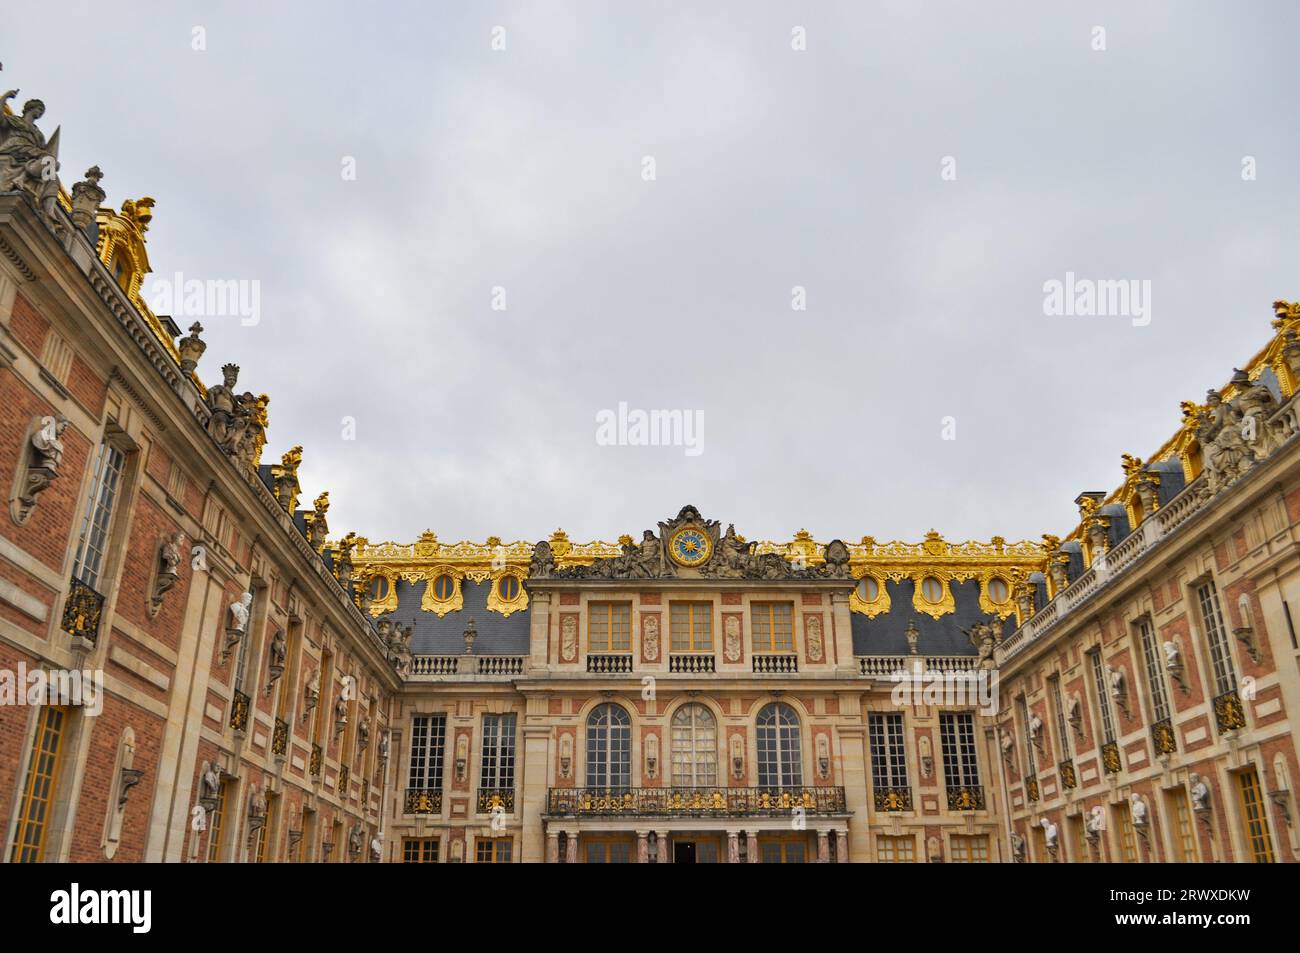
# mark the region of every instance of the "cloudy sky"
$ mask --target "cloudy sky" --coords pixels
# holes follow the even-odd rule
[[[751,537],[784,539],[803,526],[820,538],[918,539],[933,526],[951,539],[1030,538],[1071,528],[1077,492],[1116,486],[1121,452],[1148,456],[1179,424],[1178,402],[1220,385],[1267,340],[1273,299],[1300,297],[1298,11],[1291,3],[573,3],[236,3],[78,4],[44,1],[38,15],[5,15],[0,85],[46,101],[45,131],[61,124],[64,182],[99,163],[111,204],[146,194],[157,198],[149,251],[158,276],[259,282],[260,321],[204,316],[209,346],[199,373],[211,382],[227,360],[242,365],[241,387],[271,394],[268,461],[300,442],[306,499],[329,488],[333,529],[407,541],[429,526],[443,539],[540,538],[560,526],[580,540],[638,531],[689,502]],[[1044,282],[1078,278],[1150,281],[1150,317],[1045,315]],[[680,409],[703,421],[701,448],[600,445],[596,415],[624,402],[630,410]],[[793,288],[806,289],[806,311],[792,308]]]

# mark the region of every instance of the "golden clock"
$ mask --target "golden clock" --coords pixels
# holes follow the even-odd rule
[[[671,557],[678,564],[685,567],[697,567],[708,561],[712,554],[713,542],[708,534],[695,527],[686,527],[675,532],[669,542],[668,550]]]

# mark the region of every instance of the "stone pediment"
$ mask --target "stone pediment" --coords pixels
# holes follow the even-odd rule
[[[620,542],[622,551],[616,556],[595,559],[588,565],[557,566],[549,541],[542,540],[534,546],[529,569],[529,579],[618,580],[684,579],[801,580],[850,578],[848,546],[836,539],[824,546],[816,565],[775,553],[756,553],[757,544],[737,535],[732,524],[722,531],[719,521],[705,519],[695,507],[687,504],[674,518],[658,522],[658,532],[646,528],[639,543],[626,536]]]

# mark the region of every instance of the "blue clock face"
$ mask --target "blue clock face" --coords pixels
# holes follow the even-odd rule
[[[670,553],[675,561],[684,566],[690,567],[697,566],[708,560],[711,554],[712,542],[709,536],[697,529],[687,528],[677,532],[672,538],[670,544]]]

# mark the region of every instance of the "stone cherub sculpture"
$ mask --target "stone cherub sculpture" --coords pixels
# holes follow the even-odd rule
[[[21,114],[7,115],[3,108],[19,93],[16,89],[5,92],[0,98],[0,192],[20,191],[30,195],[46,219],[58,228],[58,129],[48,140],[35,124],[46,112],[42,100],[32,99],[24,103]]]

